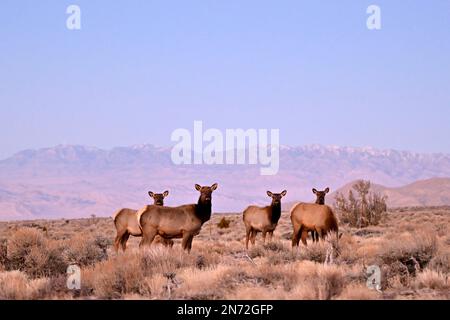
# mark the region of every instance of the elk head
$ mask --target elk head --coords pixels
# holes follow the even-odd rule
[[[195,189],[200,192],[200,197],[199,201],[203,203],[210,203],[212,198],[212,192],[217,189],[218,186],[217,183],[214,183],[211,187],[207,186],[201,186],[197,184],[195,184]]]
[[[154,193],[151,191],[148,192],[149,196],[154,199],[154,205],[158,205],[163,206],[164,204],[164,198],[168,196],[169,192],[167,190],[162,193]]]
[[[280,193],[272,193],[271,191],[267,191],[267,195],[272,198],[272,204],[280,204],[281,202],[282,197],[283,197],[288,193],[286,192],[288,191],[284,190]]]
[[[325,204],[325,197],[328,192],[329,194],[330,189],[327,187],[325,190],[321,191],[319,191],[314,188],[313,187],[312,192],[316,195],[317,199],[316,200],[316,204]]]

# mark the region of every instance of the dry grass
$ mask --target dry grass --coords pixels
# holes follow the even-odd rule
[[[0,272],[0,299],[26,300],[27,299],[37,299],[43,296],[45,296],[50,293],[50,288],[48,279],[43,278],[30,280],[26,274],[22,272],[18,271],[11,271],[7,272]]]
[[[194,239],[191,255],[181,251],[179,239],[172,248],[155,245],[144,250],[138,250],[139,238],[130,238],[128,251],[117,255],[112,251],[111,242],[115,235],[112,220],[107,218],[0,223],[0,299],[90,299],[94,298],[119,299],[357,299],[449,299],[450,286],[448,278],[450,271],[450,238],[448,234],[450,222],[450,208],[415,208],[392,211],[379,225],[360,229],[342,225],[340,229],[344,234],[339,243],[339,252],[331,265],[324,264],[330,246],[328,242],[312,243],[308,240],[308,246],[292,251],[290,241],[291,227],[287,212],[283,213],[272,242],[262,245],[261,235],[247,253],[244,247],[244,227],[240,215],[215,216],[203,226],[201,233]],[[372,264],[380,265],[382,272],[382,293],[367,288],[365,269]],[[66,289],[66,267],[75,263],[81,267],[81,291],[75,292]],[[228,227],[222,229],[224,220]]]

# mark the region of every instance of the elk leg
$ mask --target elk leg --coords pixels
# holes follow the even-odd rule
[[[150,246],[156,236],[157,235],[157,231],[156,229],[152,229],[147,231],[144,231],[143,229],[142,235],[142,239],[139,245],[139,247],[146,245]]]
[[[320,236],[320,239],[325,240],[326,233],[322,231],[324,230],[321,229],[317,229],[318,238],[318,240]]]
[[[187,247],[188,253],[190,253],[192,246],[193,237],[195,236],[191,235],[188,240]]]
[[[120,248],[121,240],[125,232],[127,232],[126,229],[122,231],[117,231],[117,234],[114,241],[114,248],[116,252],[117,254]]]
[[[127,230],[123,235],[121,239],[121,246],[123,251],[125,252],[126,248],[127,242],[130,236],[130,234]]]
[[[252,245],[255,245],[255,241],[257,233],[257,231],[253,229],[252,228],[251,237],[251,241]]]
[[[252,228],[246,228],[246,241],[245,243],[247,251],[248,249],[248,243],[250,239],[251,229]]]
[[[308,236],[308,231],[306,230],[302,230],[301,233],[301,240],[304,245],[307,246],[307,240],[306,240]]]
[[[319,242],[319,235],[317,231],[314,231],[315,239],[316,242]]]
[[[263,240],[263,244],[265,244],[266,240],[266,231],[263,231],[262,234]]]
[[[194,237],[189,233],[185,233],[183,234],[182,243],[182,247],[184,250],[188,250],[188,252],[190,251],[189,246],[189,242],[192,241],[192,237]]]
[[[167,247],[172,248],[174,243],[173,240],[169,239],[162,238],[163,240],[163,245]]]
[[[296,246],[298,247],[299,243],[299,237],[301,228],[296,229],[295,226],[293,231],[292,238],[292,248]]]
[[[274,231],[270,231],[269,233],[269,237],[268,241],[271,242],[272,242],[273,232]]]

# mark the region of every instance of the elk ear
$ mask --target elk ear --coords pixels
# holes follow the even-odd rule
[[[315,194],[317,194],[317,190],[314,188],[313,187],[312,192]]]
[[[287,190],[283,190],[281,193],[281,194],[283,197],[287,194]]]
[[[271,197],[273,196],[272,192],[268,191],[267,190],[267,194],[270,198]]]
[[[328,186],[324,191],[325,193],[329,193],[330,189]]]
[[[201,190],[201,186],[199,184],[195,184],[195,188],[198,192],[199,191]]]
[[[213,191],[217,189],[218,185],[219,184],[215,183],[211,186],[211,190]]]
[[[154,193],[150,191],[149,190],[148,194],[152,199],[154,197]]]
[[[163,196],[166,197],[169,195],[169,191],[167,190],[163,192]]]

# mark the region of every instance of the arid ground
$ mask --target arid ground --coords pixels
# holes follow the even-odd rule
[[[410,208],[390,210],[379,226],[356,229],[341,225],[342,238],[339,243],[339,252],[334,251],[333,264],[323,264],[331,242],[313,243],[308,239],[308,248],[302,245],[292,253],[290,237],[292,229],[288,212],[283,212],[272,242],[263,245],[260,233],[255,246],[246,251],[244,245],[245,234],[241,214],[216,215],[204,225],[200,234],[194,238],[192,252],[188,254],[182,251],[178,239],[172,249],[156,244],[144,250],[138,249],[139,238],[130,239],[127,252],[116,255],[112,246],[115,234],[112,218],[95,218],[72,220],[44,220],[13,222],[0,222],[0,299],[367,299],[450,299],[450,207]],[[68,264],[78,264],[81,268],[81,290],[68,290],[66,284]],[[367,289],[366,267],[374,264],[381,267],[381,291]],[[223,217],[229,221],[228,227],[222,222],[220,229],[218,225]]]

